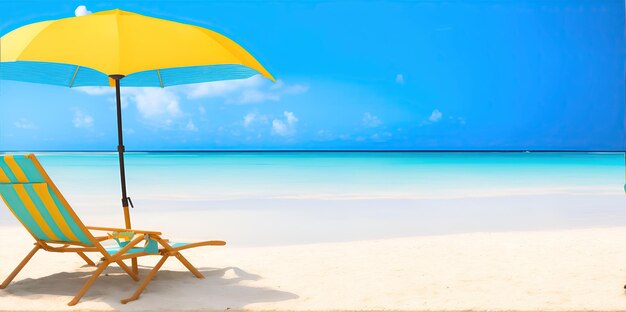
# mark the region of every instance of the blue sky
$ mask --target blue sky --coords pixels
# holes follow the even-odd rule
[[[269,2],[259,1],[212,2],[196,1],[0,1],[0,34],[35,21],[73,16],[80,5],[92,12],[116,8],[199,25],[222,33],[244,46],[279,80],[275,85],[261,78],[166,88],[129,88],[123,89],[125,142],[128,150],[247,149],[550,149],[624,150],[624,48],[624,1],[376,1],[372,2],[338,1]],[[114,150],[117,143],[113,92],[108,88],[65,88],[0,80],[0,150]]]

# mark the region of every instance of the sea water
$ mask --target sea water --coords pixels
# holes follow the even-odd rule
[[[526,194],[623,194],[624,174],[624,155],[619,153],[497,153],[377,152],[166,152],[162,153],[127,153],[125,158],[129,192],[139,197],[190,199],[293,198],[333,199],[404,198],[408,199],[429,198],[448,198]],[[78,189],[86,195],[113,195],[119,193],[119,166],[117,153],[43,153],[37,156],[56,182],[71,189]]]
[[[624,155],[619,153],[484,153],[380,152],[173,152],[169,153],[126,153],[126,169],[128,192],[136,206],[131,212],[134,228],[159,229],[181,240],[224,239],[232,246],[249,246],[377,239],[421,235],[501,231],[536,230],[623,226],[626,222],[626,196],[624,192]],[[119,163],[117,153],[37,153],[41,162],[70,203],[85,222],[91,225],[123,226],[120,203]],[[19,225],[6,209],[0,210],[0,225]]]

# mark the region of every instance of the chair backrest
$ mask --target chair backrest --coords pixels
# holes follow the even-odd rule
[[[53,184],[33,154],[28,155],[5,155],[0,158],[0,195],[9,209],[29,231],[34,237],[40,240],[49,242],[76,243],[93,246],[92,238],[74,212]]]

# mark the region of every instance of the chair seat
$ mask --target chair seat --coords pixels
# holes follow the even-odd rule
[[[105,249],[110,255],[112,255],[118,252],[122,249],[122,247],[116,246],[106,246]],[[133,247],[135,248],[131,248],[124,254],[131,254],[135,253],[144,252],[146,251],[144,247]],[[171,242],[168,244],[174,248],[180,247],[183,246],[187,245],[190,243],[178,242]]]

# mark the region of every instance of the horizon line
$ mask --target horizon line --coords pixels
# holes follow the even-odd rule
[[[468,153],[481,153],[492,152],[496,153],[500,152],[543,153],[555,152],[563,153],[567,152],[578,153],[626,153],[626,150],[590,150],[568,149],[476,149],[472,150],[454,149],[392,149],[388,150],[366,149],[216,149],[212,150],[126,150],[125,153],[187,153],[191,152],[196,153],[213,153],[236,152],[248,153],[255,152],[266,152],[270,153],[289,152],[329,152],[327,153],[338,152],[354,153],[363,152],[377,153],[404,152],[415,152],[434,153],[438,152],[453,153],[459,153],[463,152]],[[117,153],[117,150],[0,150],[0,153],[60,153],[64,152],[69,153]]]

